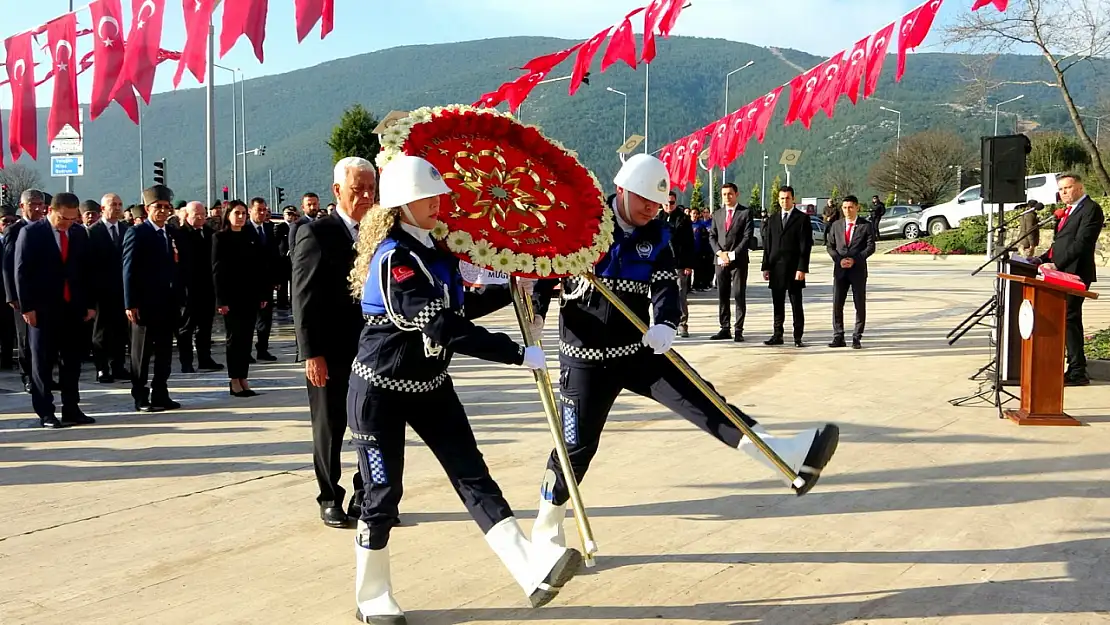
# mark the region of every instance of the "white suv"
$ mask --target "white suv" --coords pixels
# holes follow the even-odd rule
[[[984,215],[981,194],[981,185],[975,185],[964,190],[951,201],[931,207],[920,214],[919,219],[921,230],[932,236],[949,229],[958,227],[961,220],[968,217]],[[1057,177],[1057,173],[1046,173],[1026,177],[1026,196],[1047,205],[1059,202]],[[1019,204],[1004,204],[1004,210],[1008,211],[1016,208]]]

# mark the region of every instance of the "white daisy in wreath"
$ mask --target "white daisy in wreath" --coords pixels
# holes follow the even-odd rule
[[[541,256],[536,258],[534,262],[535,268],[535,273],[541,277],[546,277],[552,274],[553,263],[550,258]]]
[[[516,269],[517,263],[514,252],[505,249],[492,256],[491,267],[493,270],[508,274],[513,273]]]
[[[456,253],[468,253],[473,243],[473,239],[469,233],[465,231],[460,230],[451,233],[447,236],[446,241],[447,246],[450,251]]]
[[[534,260],[533,256],[529,254],[520,253],[515,255],[516,263],[515,271],[522,273],[532,273],[534,269]]]
[[[480,240],[473,243],[469,251],[469,255],[473,263],[481,267],[489,267],[496,252],[488,241],[484,240]]]
[[[559,275],[565,275],[570,273],[569,261],[567,257],[563,255],[556,255],[552,261],[552,271]]]

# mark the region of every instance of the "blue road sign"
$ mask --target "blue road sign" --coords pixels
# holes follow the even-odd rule
[[[71,156],[51,156],[51,177],[79,176],[83,175],[83,155],[73,155]]]

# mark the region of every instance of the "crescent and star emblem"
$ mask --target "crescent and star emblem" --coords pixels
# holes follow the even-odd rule
[[[876,41],[873,50],[876,52],[883,46],[888,42],[885,36],[883,37],[879,37]]]
[[[913,28],[916,21],[912,19],[904,23],[901,31],[903,35],[908,35]]]
[[[13,68],[13,79],[17,82],[21,83],[26,70],[26,64],[24,59],[19,59],[14,63]]]
[[[150,12],[145,17],[145,19],[153,18],[157,10],[157,8],[152,0],[144,0],[136,16],[137,18],[137,28],[141,29],[145,26],[144,17],[144,11],[149,8]]]
[[[72,44],[67,40],[61,40],[56,46],[54,52],[54,59],[59,71],[67,71],[68,61],[72,59]],[[65,61],[62,60],[62,54],[63,48],[65,51]]]
[[[816,76],[812,76],[807,80],[805,89],[807,93],[812,92],[815,88],[818,82],[818,78]]]
[[[766,95],[764,100],[765,102],[764,106],[766,107],[769,106],[777,100],[778,96],[777,94],[772,92]]]
[[[120,26],[117,20],[111,16],[104,16],[99,20],[96,31],[97,35],[102,38],[102,42],[105,47],[111,47],[114,43],[111,37],[120,35]],[[107,24],[111,24],[114,31],[111,35],[104,34],[104,26]]]
[[[754,107],[750,108],[745,116],[747,121],[751,121],[755,116],[758,112],[758,107]]]
[[[864,58],[865,54],[865,50],[861,48],[854,51],[852,55],[851,60],[852,65],[856,65]]]
[[[833,65],[826,68],[825,77],[827,81],[831,81],[835,78],[839,71],[839,65]]]

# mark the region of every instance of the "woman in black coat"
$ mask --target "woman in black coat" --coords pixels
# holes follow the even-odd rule
[[[240,201],[232,201],[225,215],[222,230],[214,236],[212,245],[213,271],[217,310],[225,317],[226,333],[226,358],[231,395],[237,397],[251,397],[258,394],[250,389],[247,381],[253,332],[258,309],[268,305],[265,289],[264,255],[261,243],[253,230],[246,228],[247,206]]]

